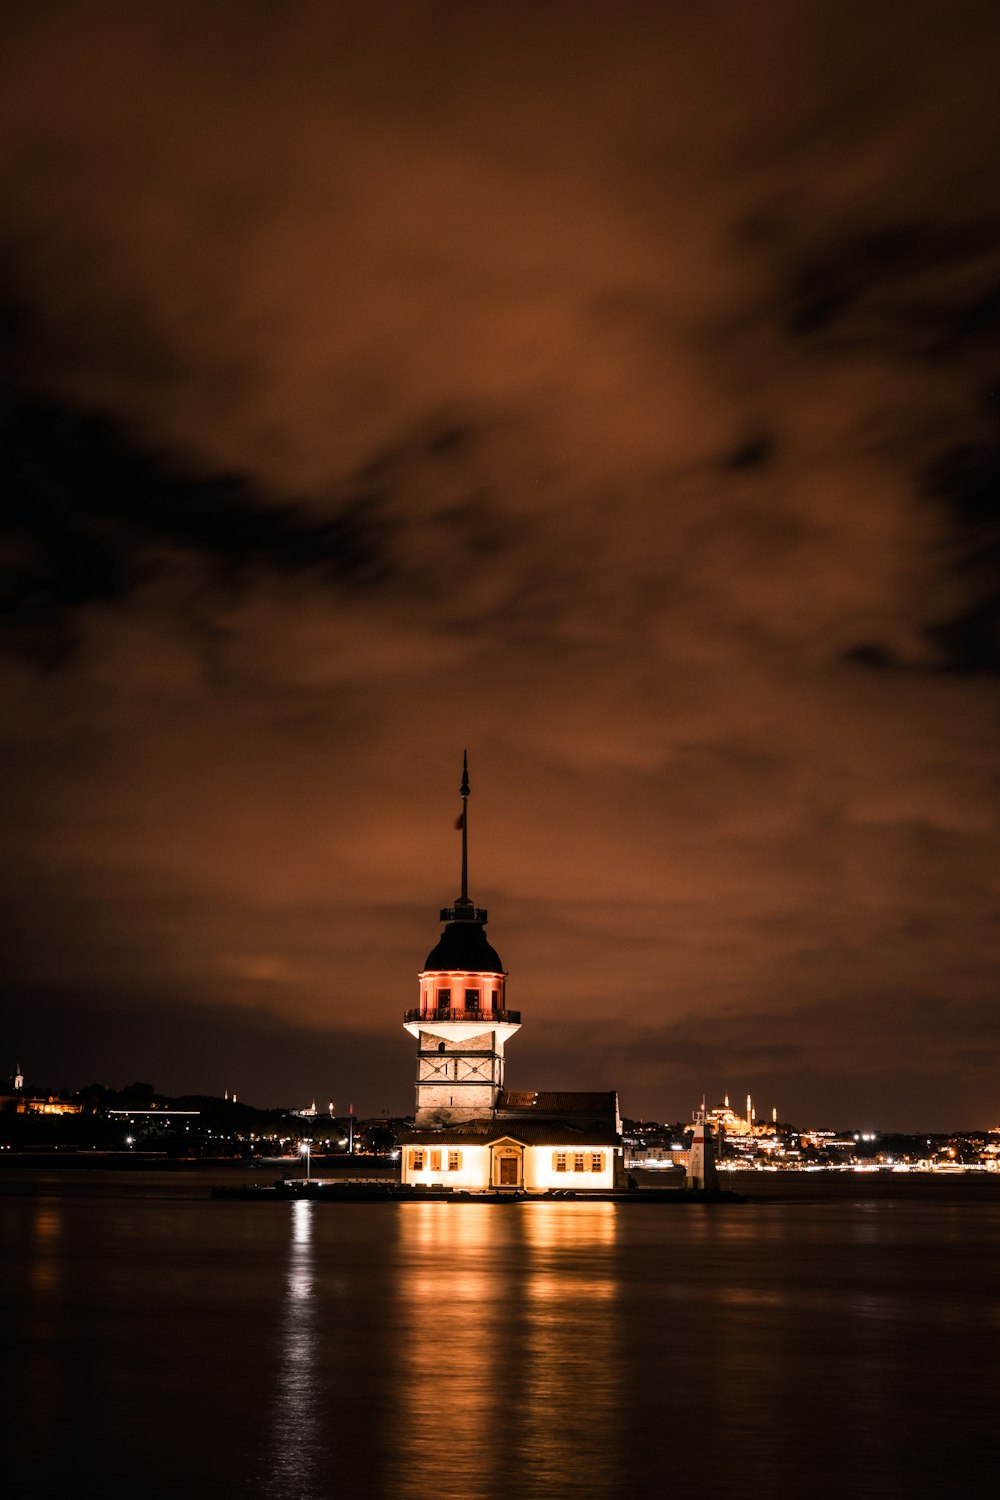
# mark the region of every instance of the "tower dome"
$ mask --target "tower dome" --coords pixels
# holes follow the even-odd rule
[[[442,912],[442,917],[447,923],[437,943],[428,955],[424,965],[424,972],[461,971],[498,974],[504,973],[501,957],[487,939],[484,927],[487,912],[480,910],[478,915],[481,920],[447,920],[453,914],[449,911]]]

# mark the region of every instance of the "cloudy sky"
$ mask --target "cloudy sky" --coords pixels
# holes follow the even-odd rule
[[[997,176],[1000,14],[992,0],[709,0],[692,4],[174,3],[10,4],[0,20],[0,363],[3,523],[0,568],[4,1068],[61,1085],[146,1079],[165,1091],[233,1089],[257,1103],[327,1101],[369,1112],[412,1108],[415,1044],[400,1028],[443,906],[457,895],[460,754],[470,750],[471,882],[525,1023],[508,1052],[512,1087],[618,1087],[624,1113],[674,1119],[726,1091],[801,1122],[939,1128],[1000,1122],[997,328],[1000,318]]]

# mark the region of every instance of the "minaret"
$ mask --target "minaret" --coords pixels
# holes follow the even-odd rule
[[[491,1117],[504,1080],[504,1046],[520,1027],[520,1013],[506,1010],[505,991],[506,975],[499,956],[486,937],[487,910],[476,907],[468,896],[468,801],[470,793],[466,753],[460,790],[462,811],[457,825],[462,832],[461,891],[453,907],[442,909],[439,917],[446,926],[419,976],[419,1007],[406,1013],[404,1028],[418,1040],[418,1068],[416,1086],[416,1126],[421,1127],[454,1124]]]

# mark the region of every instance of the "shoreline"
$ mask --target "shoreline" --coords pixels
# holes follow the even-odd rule
[[[593,1191],[553,1190],[542,1192],[508,1189],[478,1191],[405,1185],[394,1182],[347,1182],[283,1180],[269,1185],[253,1184],[211,1187],[210,1196],[215,1201],[272,1201],[355,1202],[364,1201],[473,1203],[588,1202],[632,1203],[637,1202],[719,1202],[740,1203],[746,1201],[743,1196],[725,1188],[702,1190],[680,1188],[614,1189]]]

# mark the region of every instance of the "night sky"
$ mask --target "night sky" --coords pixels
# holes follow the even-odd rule
[[[40,1083],[150,1081],[165,1092],[237,1090],[248,1102],[412,1110],[415,1045],[400,1026],[444,906],[458,894],[460,756],[470,751],[471,881],[525,1024],[507,1050],[512,1087],[618,1087],[625,1114],[685,1119],[704,1089],[804,1123],[899,1128],[989,1126],[1000,1120],[1000,781],[998,431],[1000,12],[993,0],[584,4],[198,4],[9,4],[0,19],[0,351],[3,531],[0,558],[2,1052]]]

